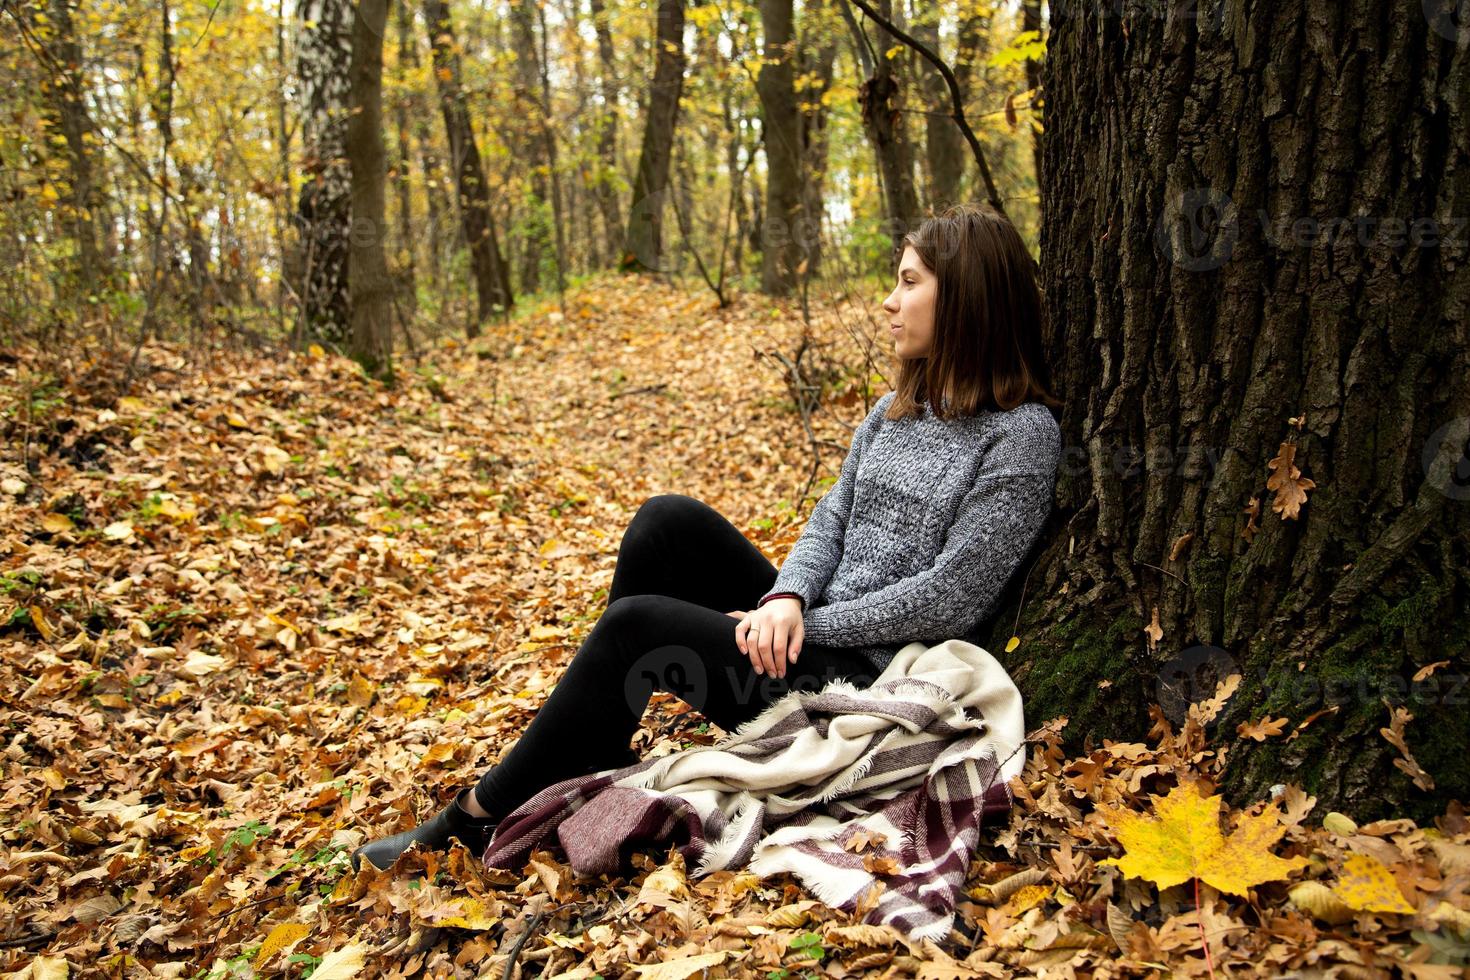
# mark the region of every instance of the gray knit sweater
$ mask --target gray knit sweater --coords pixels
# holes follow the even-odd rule
[[[1047,407],[1032,401],[1005,412],[985,411],[964,419],[939,420],[926,405],[920,417],[892,421],[883,417],[895,394],[881,397],[856,431],[836,482],[815,506],[769,592],[760,601],[785,591],[799,595],[803,604],[804,642],[852,648],[881,671],[901,647],[916,640],[932,644],[955,637],[979,644],[978,631],[1007,582],[1040,533],[1051,509],[1060,450],[1060,429]]]

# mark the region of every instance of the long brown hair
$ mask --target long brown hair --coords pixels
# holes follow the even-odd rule
[[[925,402],[937,418],[945,419],[978,414],[981,409],[1007,411],[1027,401],[1039,401],[1054,409],[1063,403],[1051,392],[1051,378],[1042,347],[1045,312],[1037,279],[1037,265],[1011,221],[988,204],[958,204],[927,220],[903,238],[895,261],[901,260],[904,247],[912,246],[936,279],[933,337],[928,357],[903,360],[893,401],[885,414],[891,420],[920,415]]]

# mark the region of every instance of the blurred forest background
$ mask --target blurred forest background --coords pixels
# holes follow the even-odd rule
[[[847,1],[684,4],[583,0],[397,4],[315,0],[287,3],[150,4],[48,0],[6,4],[4,119],[0,259],[13,272],[0,287],[0,323],[9,338],[219,336],[350,349],[375,370],[387,369],[390,353],[445,333],[475,336],[486,319],[503,318],[531,296],[560,295],[600,269],[659,271],[685,287],[806,295],[810,287],[872,292],[891,275],[895,240],[947,203],[996,196],[1030,242],[1038,236],[1036,91],[1041,51],[1039,2],[875,3],[875,14],[941,55],[988,166],[984,181],[956,122],[949,83],[934,65]]]

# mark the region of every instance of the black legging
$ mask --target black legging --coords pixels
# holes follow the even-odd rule
[[[606,608],[547,699],[505,758],[483,774],[475,789],[477,800],[491,815],[501,819],[545,787],[574,776],[633,764],[639,758],[629,745],[654,690],[675,694],[729,733],[790,690],[817,690],[839,676],[864,689],[875,681],[878,671],[852,650],[802,642],[796,663],[788,664],[784,678],[758,673],[736,644],[734,610],[749,610],[772,587],[778,571],[737,529],[709,505],[686,495],[666,494],[647,499],[634,516],[621,541]]]

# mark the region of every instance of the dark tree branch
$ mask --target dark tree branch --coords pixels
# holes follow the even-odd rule
[[[955,121],[970,146],[988,195],[988,203],[1000,213],[1005,215],[1004,206],[984,157],[983,151],[964,114],[963,101],[956,78],[951,68],[930,48],[880,15],[864,0],[849,0],[870,18],[895,37],[932,63],[944,79],[950,94],[953,111],[951,118]]]

